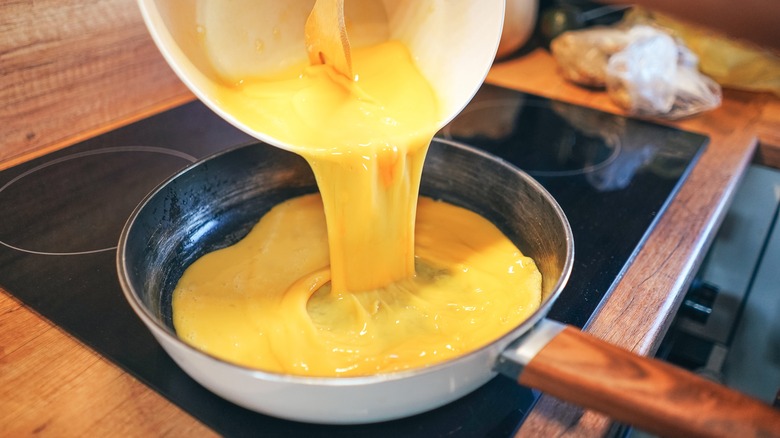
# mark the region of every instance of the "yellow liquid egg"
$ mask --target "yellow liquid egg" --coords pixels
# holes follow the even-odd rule
[[[313,376],[347,376],[375,374],[425,366],[467,353],[486,345],[518,325],[539,307],[541,300],[541,276],[535,265],[487,220],[465,209],[417,196],[425,153],[442,117],[436,96],[403,44],[393,41],[352,51],[354,81],[339,75],[326,65],[303,65],[269,78],[250,78],[214,91],[221,106],[250,127],[291,144],[312,166],[320,193],[288,200],[267,213],[242,242],[202,257],[187,269],[172,295],[174,328],[185,341],[214,355],[239,364],[268,371]]]

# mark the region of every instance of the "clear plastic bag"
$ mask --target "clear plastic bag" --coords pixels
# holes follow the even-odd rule
[[[567,32],[552,41],[551,48],[564,76],[569,80],[589,87],[605,87],[614,102],[632,114],[650,117],[679,118],[716,108],[721,104],[721,90],[719,85],[698,71],[697,57],[682,44],[660,29],[650,26],[639,25],[630,27],[599,27]]]
[[[780,98],[780,53],[720,34],[713,30],[677,20],[671,17],[634,6],[624,18],[620,26],[648,25],[663,29],[679,40],[684,42],[686,48],[695,56],[699,70],[723,87],[762,92],[771,92]]]

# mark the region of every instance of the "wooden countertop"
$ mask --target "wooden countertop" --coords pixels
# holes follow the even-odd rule
[[[586,330],[612,343],[644,355],[652,354],[666,331],[688,285],[714,235],[746,166],[757,156],[777,168],[780,158],[780,100],[772,95],[726,90],[722,108],[671,125],[711,136],[710,144],[679,193],[618,285]],[[0,434],[7,436],[49,435],[64,436],[101,435],[213,435],[212,431],[122,370],[0,290]],[[488,77],[489,82],[615,113],[622,113],[603,93],[580,88],[564,81],[557,72],[555,63],[546,52],[539,50],[522,57],[497,64]],[[601,436],[608,432],[611,421],[599,415],[544,396],[519,432],[519,436]],[[178,92],[168,101],[156,104],[159,111],[187,99]],[[115,126],[131,121],[135,116],[111,123]],[[756,148],[761,137],[762,148]]]

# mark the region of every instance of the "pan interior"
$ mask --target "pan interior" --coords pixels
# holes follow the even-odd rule
[[[136,298],[158,323],[172,333],[171,298],[173,289],[186,268],[204,254],[232,244],[243,238],[264,213],[283,200],[317,191],[315,180],[307,163],[299,156],[265,144],[259,143],[237,148],[199,162],[165,183],[144,202],[131,219],[123,243],[126,280]],[[434,140],[428,152],[422,179],[421,194],[467,208],[490,220],[510,238],[524,254],[534,259],[543,276],[543,297],[546,302],[556,295],[571,255],[570,234],[566,220],[549,194],[535,181],[515,168],[477,150],[446,141]]]

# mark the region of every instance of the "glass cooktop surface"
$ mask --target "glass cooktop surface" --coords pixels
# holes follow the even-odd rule
[[[199,102],[193,102],[0,172],[0,207],[5,215],[0,223],[0,287],[119,366],[224,436],[304,436],[315,435],[351,436],[508,436],[520,425],[539,394],[499,376],[472,393],[448,405],[416,416],[384,423],[352,426],[325,426],[286,421],[251,412],[221,399],[194,382],[170,359],[131,310],[120,289],[115,266],[116,247],[121,229],[134,208],[154,187],[184,167],[217,151],[254,141],[213,114]],[[518,166],[540,181],[560,203],[572,226],[575,244],[575,263],[570,280],[548,317],[583,328],[614,286],[705,147],[706,137],[638,120],[629,119],[485,84],[471,103],[438,136],[480,147]]]

